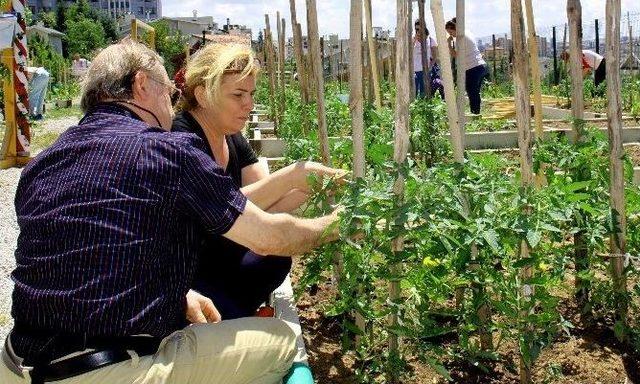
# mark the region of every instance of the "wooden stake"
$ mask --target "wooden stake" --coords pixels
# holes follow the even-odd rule
[[[620,67],[620,30],[621,8],[620,0],[606,0],[606,57],[605,61],[606,69],[607,95],[608,104],[607,109],[610,156],[610,193],[611,211],[616,231],[610,236],[610,249],[612,255],[622,255],[626,253],[626,214],[624,188],[624,171],[622,159],[624,155],[624,151],[622,143],[622,106]],[[621,341],[628,341],[627,326],[628,305],[627,298],[626,277],[623,257],[611,257],[611,265],[613,284],[615,295],[614,299],[616,307],[616,322],[624,331],[622,335],[616,334]]]
[[[572,106],[573,128],[577,142],[582,139],[584,112],[583,79],[582,66],[582,12],[581,5],[579,0],[567,0],[567,12],[569,24],[569,60],[572,89],[571,106]],[[574,236],[574,255],[576,274],[575,282],[576,292],[576,300],[581,312],[581,317],[584,322],[588,322],[591,318],[588,304],[589,298],[589,281],[578,277],[579,273],[589,270],[588,255],[588,251],[584,235],[584,231],[579,231]]]
[[[527,51],[527,46],[525,40],[522,4],[521,0],[511,0],[511,24],[514,53],[514,77],[516,112],[521,170],[521,183],[524,188],[532,188],[534,180],[532,169],[532,146],[530,126],[531,117],[529,85],[529,67]],[[528,283],[534,273],[531,267],[524,267],[521,273],[521,279],[524,284],[521,287],[521,301],[529,302],[534,291],[534,287]],[[526,359],[521,351],[520,356],[520,384],[527,384],[532,383],[532,362]],[[523,238],[521,242],[520,253],[520,259],[529,258],[530,251],[527,242]],[[527,310],[520,314],[526,318],[529,314]],[[527,325],[524,331],[526,333],[532,332]],[[525,207],[525,214],[529,213],[530,209]],[[531,344],[526,348],[532,348]]]
[[[397,25],[396,29],[397,45],[396,84],[397,88],[396,99],[394,145],[394,161],[399,168],[405,161],[409,147],[409,115],[410,91],[412,66],[408,49],[410,42],[410,30],[407,30],[410,4],[407,0],[397,0]],[[394,187],[396,198],[400,203],[404,198],[404,178],[399,171]],[[397,302],[400,298],[400,282],[394,279],[390,284],[389,298],[391,302]],[[389,333],[389,348],[391,354],[399,354],[399,342],[397,334]],[[392,242],[392,249],[394,253],[402,252],[404,248],[404,239],[401,235]],[[389,318],[389,326],[398,326],[398,313],[393,309]],[[393,275],[399,276],[402,268],[400,264],[393,264],[390,269]],[[391,377],[389,382],[396,382],[397,377]]]
[[[266,26],[264,39],[266,44],[265,51],[267,59],[267,70],[269,77],[269,96],[271,107],[271,115],[274,120],[274,128],[276,132],[280,121],[278,121],[278,110],[276,98],[277,93],[275,73],[276,71],[276,65],[273,53],[273,42],[270,28],[269,15],[265,13],[265,22]]]
[[[567,11],[569,23],[569,39],[570,71],[572,83],[572,112],[574,120],[583,120],[584,116],[583,78],[582,67],[582,10],[580,0],[567,0]],[[581,134],[577,129],[577,140]],[[576,124],[573,125],[577,128]]]
[[[280,121],[284,115],[286,98],[285,93],[285,18],[279,19],[280,14],[277,11],[278,19],[278,60],[279,64],[280,100]]]
[[[540,69],[538,53],[538,44],[535,32],[535,23],[532,4],[532,0],[525,0],[525,5],[527,17],[527,23],[528,35],[532,82],[533,87],[535,131],[537,139],[541,139],[543,135],[542,118],[542,107],[541,86]]]
[[[373,80],[374,103],[377,109],[381,109],[382,105],[381,100],[380,81],[378,67],[376,46],[375,45],[375,39],[373,35],[372,18],[372,13],[371,0],[364,0],[365,20],[369,53],[369,60],[371,76],[371,80]]]
[[[429,75],[431,64],[428,58],[431,52],[426,51],[431,49],[431,44],[429,44],[429,48],[427,48],[427,40],[428,38],[426,32],[425,7],[425,0],[418,0],[419,21],[420,25],[421,47],[421,58],[423,75],[424,89],[425,93],[424,97],[431,98],[432,94],[431,85],[431,80]]]
[[[331,161],[329,147],[325,108],[324,91],[324,80],[322,71],[321,54],[320,50],[316,4],[316,0],[306,0],[308,19],[307,19],[309,34],[309,48],[316,87],[318,123],[320,146],[320,150],[322,158],[323,165],[331,166]]]
[[[349,107],[352,124],[353,148],[353,179],[364,178],[365,174],[364,124],[363,118],[362,77],[362,58],[361,54],[362,16],[363,9],[362,4],[362,0],[351,0],[350,19],[350,36],[349,86],[350,90],[349,103]],[[357,311],[355,317],[356,326],[365,333],[366,324],[364,317]],[[356,339],[357,347],[361,342],[359,334]]]
[[[457,99],[459,118],[458,122],[461,135],[464,135],[466,118],[465,113],[465,90],[466,70],[465,65],[466,57],[465,24],[465,0],[456,0],[456,34],[457,36],[455,40],[456,46],[456,58],[457,80]]]

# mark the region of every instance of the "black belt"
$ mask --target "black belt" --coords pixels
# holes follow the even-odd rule
[[[161,339],[156,337],[146,336],[126,336],[128,337],[98,338],[87,338],[85,342],[85,347],[96,350],[65,359],[55,362],[43,362],[36,359],[34,363],[30,364],[27,360],[25,364],[34,366],[30,373],[32,384],[42,384],[48,381],[56,381],[65,379],[83,374],[99,368],[129,360],[132,356],[126,351],[134,351],[140,356],[144,356],[154,354],[158,349]]]

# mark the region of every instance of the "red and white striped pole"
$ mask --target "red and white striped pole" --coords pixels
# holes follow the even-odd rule
[[[14,82],[14,86],[16,93],[16,119],[17,131],[16,152],[17,156],[29,156],[31,135],[30,134],[30,125],[28,119],[29,111],[28,88],[28,81],[26,73],[26,69],[28,56],[26,31],[25,4],[26,0],[12,0],[9,11],[15,14],[17,19],[17,24],[15,29],[13,42],[14,52],[14,63],[13,68]]]

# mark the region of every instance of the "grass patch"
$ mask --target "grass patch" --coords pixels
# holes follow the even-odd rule
[[[75,105],[68,108],[55,108],[48,110],[45,115],[47,119],[56,119],[76,116],[80,118],[83,114],[79,106]]]
[[[31,152],[33,153],[38,152],[51,146],[59,136],[59,133],[45,130],[41,123],[36,122],[32,122],[30,127],[31,131]]]

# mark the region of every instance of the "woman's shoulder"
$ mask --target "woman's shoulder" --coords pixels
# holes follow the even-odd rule
[[[196,133],[202,129],[197,121],[193,117],[188,111],[182,111],[177,113],[173,121],[171,130],[177,132],[185,132]]]

